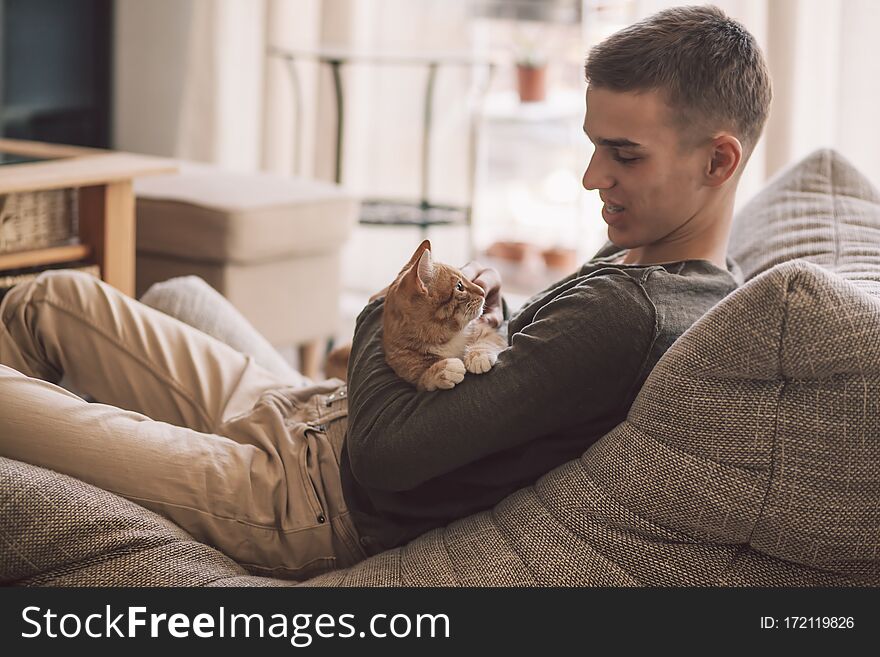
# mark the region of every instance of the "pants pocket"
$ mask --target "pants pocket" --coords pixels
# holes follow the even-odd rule
[[[301,478],[305,500],[311,510],[315,523],[324,524],[327,519],[327,505],[324,499],[320,465],[319,442],[319,433],[317,429],[308,426],[303,433],[303,457],[299,461],[301,468]]]

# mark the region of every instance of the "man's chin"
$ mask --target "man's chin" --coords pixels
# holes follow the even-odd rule
[[[629,235],[613,226],[609,226],[607,233],[608,240],[617,247],[623,249],[632,249],[641,246],[640,242]]]

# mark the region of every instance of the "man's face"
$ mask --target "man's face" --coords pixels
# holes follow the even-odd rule
[[[672,125],[671,111],[658,92],[621,92],[589,87],[586,96],[587,105],[584,130],[596,149],[584,174],[583,185],[586,190],[598,190],[604,203],[602,215],[608,226],[608,237],[617,246],[630,249],[679,239],[698,227],[700,211],[707,201],[703,178],[705,171],[707,151],[703,148],[681,148],[681,132]]]

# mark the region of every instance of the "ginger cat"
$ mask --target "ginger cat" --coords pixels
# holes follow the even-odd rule
[[[430,241],[425,240],[388,288],[370,300],[387,293],[383,311],[383,346],[387,362],[398,375],[421,390],[449,389],[462,381],[466,372],[478,374],[487,372],[495,364],[499,353],[508,345],[503,331],[475,321],[482,314],[485,298],[483,289],[464,278],[457,269],[432,261]],[[328,356],[325,366],[325,376],[346,380],[351,343],[335,348]]]
[[[486,372],[495,364],[499,353],[508,345],[505,336],[497,329],[475,321],[483,312],[485,297],[483,289],[468,280],[455,268],[432,260],[430,242],[425,239],[388,289],[383,312],[383,346],[387,362],[400,377],[422,390],[450,389],[463,380],[466,372],[481,374]]]

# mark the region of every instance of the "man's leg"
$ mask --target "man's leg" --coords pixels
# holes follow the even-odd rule
[[[270,391],[250,412],[236,417],[223,427],[224,435],[213,435],[153,420],[141,414],[98,403],[90,403],[51,383],[27,376],[0,364],[0,455],[58,471],[118,494],[171,519],[197,539],[215,546],[237,561],[260,572],[303,578],[334,567],[337,561],[330,524],[317,520],[312,498],[322,482],[310,479],[306,465],[309,445],[288,433],[283,397]]]
[[[253,361],[224,344],[180,322],[137,302],[87,274],[61,271],[43,273],[33,281],[12,288],[0,304],[0,362],[30,376],[57,383],[64,374],[73,389],[100,402],[139,412],[153,419],[212,433],[225,420],[249,410],[263,391],[285,384]]]
[[[202,331],[244,354],[252,356],[259,364],[293,386],[304,387],[313,383],[290,365],[253,325],[221,294],[198,276],[189,275],[177,277],[152,284],[140,298],[141,302]]]

